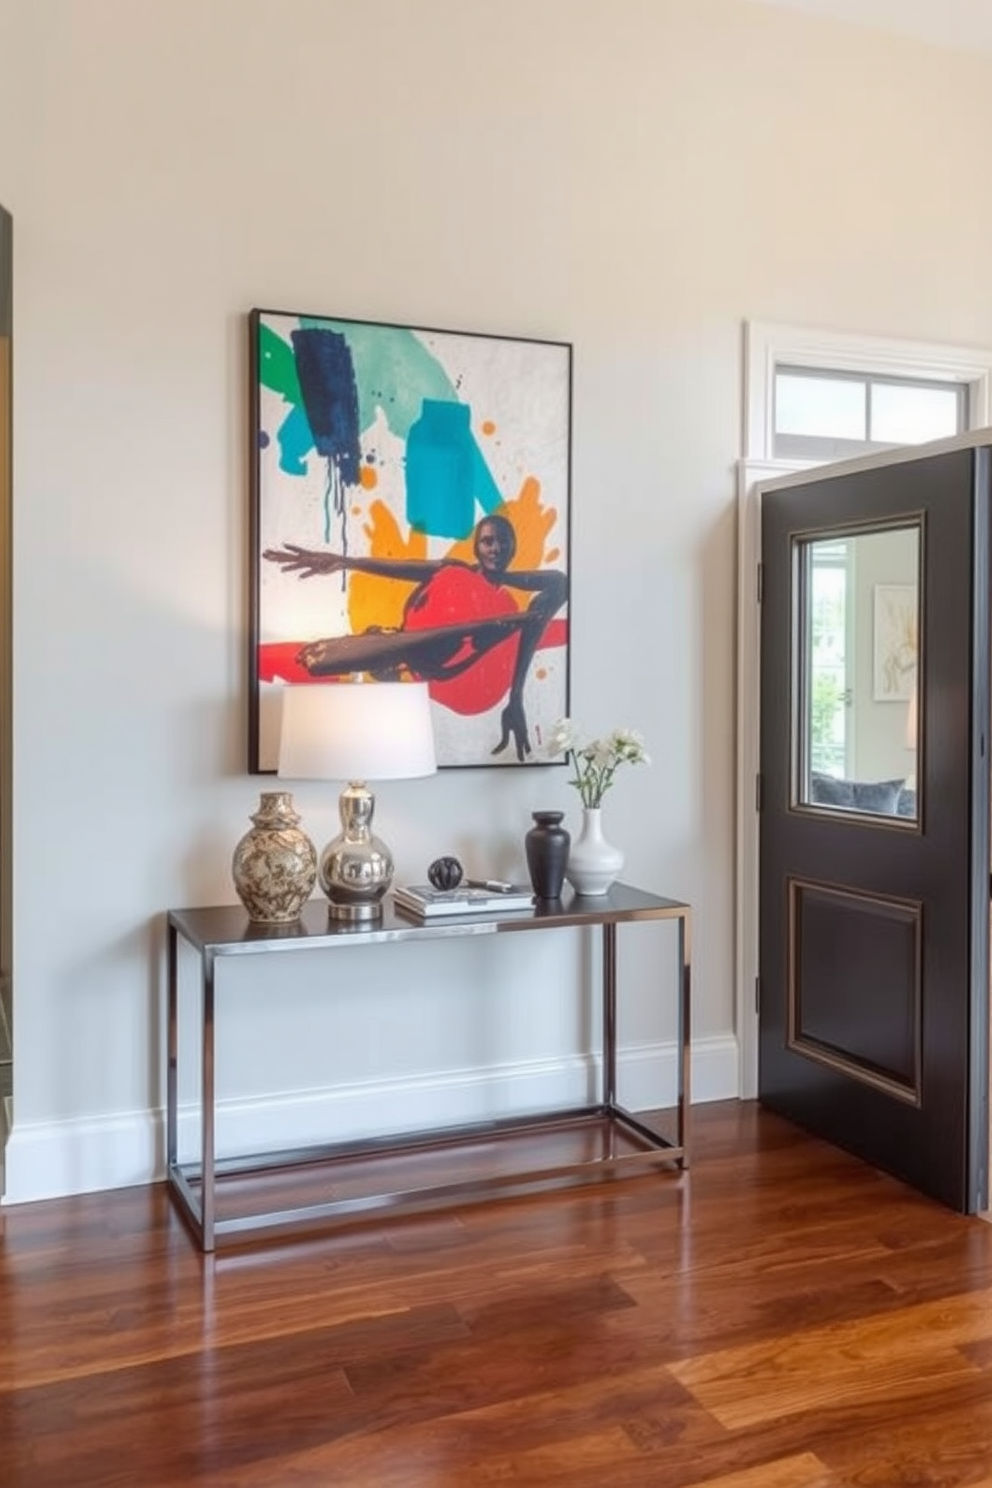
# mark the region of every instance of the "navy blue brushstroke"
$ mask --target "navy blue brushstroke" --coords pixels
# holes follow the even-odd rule
[[[304,327],[291,332],[297,374],[304,406],[317,452],[328,460],[342,485],[358,485],[361,456],[358,395],[351,353],[344,335],[332,330],[316,327]]]

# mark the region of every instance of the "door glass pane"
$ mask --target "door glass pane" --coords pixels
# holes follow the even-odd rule
[[[866,385],[861,379],[806,375],[779,371],[775,378],[775,411],[774,428],[776,433],[863,441],[867,438],[866,415]]]
[[[918,603],[921,541],[919,524],[797,541],[797,566],[800,598],[796,655],[799,659],[796,755],[796,804],[911,821],[918,820],[916,770],[919,729],[917,702],[918,640]]]
[[[915,387],[903,384],[873,383],[871,395],[871,419],[870,438],[876,442],[900,444],[915,444],[955,435],[963,429],[963,394],[958,388]]]

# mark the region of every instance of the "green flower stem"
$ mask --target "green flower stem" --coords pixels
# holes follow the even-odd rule
[[[587,808],[600,808],[603,797],[612,784],[617,764],[605,765],[598,768],[589,760],[583,769],[576,763],[576,776],[569,782],[578,789],[583,806]]]

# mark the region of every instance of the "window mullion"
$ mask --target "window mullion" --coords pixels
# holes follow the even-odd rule
[[[872,414],[872,406],[873,384],[871,378],[865,378],[865,443],[869,446],[873,437]]]

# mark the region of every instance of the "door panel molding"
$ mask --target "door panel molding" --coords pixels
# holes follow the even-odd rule
[[[923,903],[790,876],[787,881],[788,912],[786,1044],[790,1049],[904,1102],[921,1105]],[[880,959],[889,963],[887,970],[901,962],[905,980],[884,1003],[876,994],[883,981],[878,975]],[[825,947],[829,947],[828,983],[823,984]],[[872,1002],[871,1020],[861,1018],[864,1002]]]

